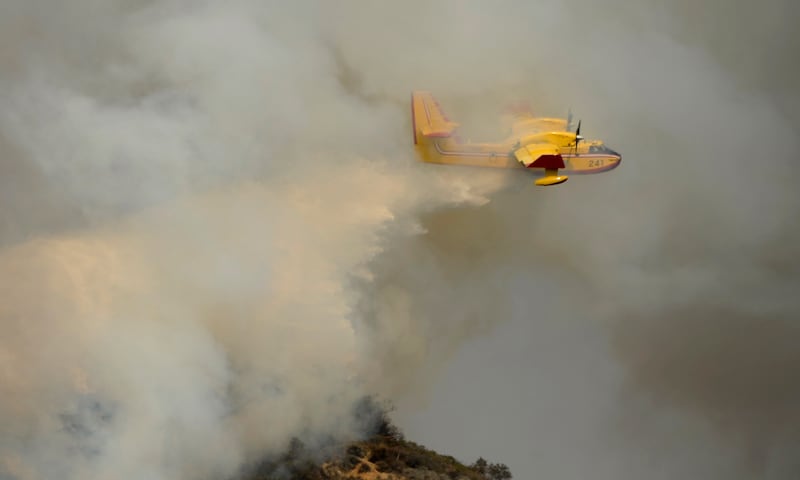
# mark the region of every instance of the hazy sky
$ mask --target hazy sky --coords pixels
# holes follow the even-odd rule
[[[789,60],[799,41],[789,26],[799,10],[787,3],[765,8],[704,3],[659,10],[637,3],[614,9],[575,5],[565,13],[580,27],[567,33],[567,20],[563,24],[567,59],[557,61],[550,91],[584,117],[585,132],[603,136],[624,155],[622,167],[608,176],[576,179],[557,192],[526,189],[494,197],[491,205],[442,213],[427,220],[430,234],[387,254],[386,276],[414,291],[425,282],[414,313],[424,318],[431,358],[438,356],[462,332],[451,325],[491,330],[463,345],[431,389],[400,401],[400,422],[410,437],[471,462],[479,455],[507,463],[520,478],[792,478],[798,471],[798,369],[800,365],[797,291],[800,281],[796,148],[798,136],[798,61]],[[555,100],[545,90],[531,95],[548,106]]]
[[[349,413],[361,393],[377,393],[399,404],[398,419],[411,438],[471,462],[478,455],[507,463],[518,478],[791,478],[798,474],[798,404],[800,244],[797,151],[800,127],[795,3],[695,3],[552,1],[260,2],[80,1],[63,7],[23,1],[5,2],[0,15],[0,185],[0,478],[201,479],[222,477],[264,454],[279,452],[295,434],[309,441],[360,434]],[[415,163],[410,141],[409,92],[417,87],[432,90],[474,139],[496,128],[494,115],[506,101],[526,97],[542,114],[561,115],[571,106],[588,136],[602,138],[623,155],[622,167],[606,175],[578,178],[546,191],[495,172],[454,170]]]

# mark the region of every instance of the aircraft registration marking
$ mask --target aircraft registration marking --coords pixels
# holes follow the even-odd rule
[[[589,159],[588,162],[588,166],[591,167],[601,167],[605,165],[605,160],[604,158],[600,158],[598,159]]]

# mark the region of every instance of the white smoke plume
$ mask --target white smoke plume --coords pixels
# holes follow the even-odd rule
[[[570,472],[636,479],[654,473],[637,461],[643,444],[662,452],[683,445],[704,446],[709,455],[664,462],[663,475],[711,476],[738,473],[741,437],[752,455],[743,478],[786,474],[797,438],[796,389],[780,374],[798,366],[791,346],[797,327],[797,167],[797,66],[785,61],[797,39],[775,24],[792,25],[792,2],[775,2],[770,14],[697,2],[664,7],[620,0],[599,7],[591,2],[267,2],[81,1],[65,6],[9,0],[0,15],[0,194],[4,208],[0,222],[0,413],[0,474],[15,479],[222,478],[260,456],[281,451],[292,436],[349,438],[359,433],[349,419],[353,402],[366,392],[398,397],[421,392],[462,341],[509,320],[592,322],[606,334],[612,353],[596,353],[624,373],[581,394],[614,398],[626,386],[619,411],[587,403],[581,419],[611,418],[637,406],[655,420],[636,429],[605,426],[601,436],[622,447],[603,470],[578,461]],[[600,136],[623,153],[623,165],[612,174],[572,180],[555,190],[535,190],[527,179],[501,195],[504,176],[415,165],[410,145],[408,94],[414,88],[431,89],[476,135],[494,126],[486,113],[515,97],[527,97],[543,113],[558,115],[569,105],[583,118],[586,134]],[[678,411],[680,435],[666,435],[664,410]],[[571,448],[561,459],[592,458],[592,451]],[[690,424],[697,417],[715,424],[710,433]],[[551,375],[565,373],[554,361]]]
[[[0,81],[4,213],[0,262],[2,300],[0,476],[17,479],[222,478],[267,454],[280,452],[294,435],[310,441],[327,436],[344,439],[360,434],[350,415],[361,394],[380,392],[380,384],[366,385],[359,374],[370,363],[354,325],[357,293],[349,283],[368,274],[363,265],[380,250],[385,227],[414,235],[414,212],[452,203],[483,202],[500,179],[468,183],[462,173],[427,173],[415,166],[409,143],[408,88],[375,103],[350,92],[335,45],[325,36],[325,5],[238,2],[219,7],[209,3],[84,1],[65,6],[13,2],[3,7],[3,74]]]

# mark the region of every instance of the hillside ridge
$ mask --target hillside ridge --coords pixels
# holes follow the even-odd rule
[[[499,463],[491,463],[480,456],[473,464],[465,465],[453,457],[436,452],[405,438],[403,434],[391,421],[385,408],[370,404],[368,410],[372,412],[370,419],[372,435],[367,439],[325,448],[325,454],[308,448],[298,439],[294,439],[285,453],[278,458],[262,462],[251,474],[244,476],[241,480],[512,480],[512,474],[506,465]]]

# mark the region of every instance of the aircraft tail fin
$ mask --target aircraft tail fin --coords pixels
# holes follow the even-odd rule
[[[416,91],[412,93],[411,103],[412,125],[414,133],[414,144],[424,143],[424,138],[451,137],[460,124],[451,121],[444,112],[439,104],[430,92]]]

